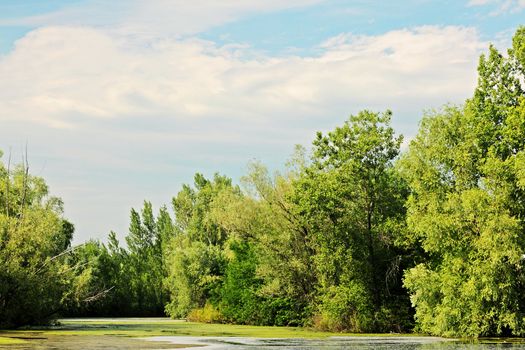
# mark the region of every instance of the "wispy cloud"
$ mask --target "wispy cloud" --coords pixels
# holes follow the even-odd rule
[[[149,37],[156,36],[175,36],[195,34],[211,27],[233,21],[241,17],[256,14],[312,5],[325,0],[290,0],[286,1],[272,0],[261,1],[257,0],[234,0],[218,1],[196,0],[153,0],[149,1],[133,0],[120,0],[106,1],[92,0],[83,5],[77,4],[65,7],[57,11],[38,15],[0,20],[0,25],[21,25],[38,27],[45,26],[85,26],[103,28],[116,31],[124,35]]]
[[[141,2],[91,2],[83,8],[69,8],[43,16],[10,20],[42,27],[32,31],[17,42],[12,52],[0,57],[0,138],[4,145],[16,145],[28,139],[34,159],[46,159],[46,176],[57,194],[64,197],[68,216],[76,223],[82,238],[106,234],[109,229],[126,227],[128,207],[148,198],[158,202],[168,202],[182,179],[189,179],[194,171],[216,171],[238,174],[245,162],[254,157],[276,163],[282,161],[294,143],[307,143],[315,130],[332,128],[348,115],[364,108],[376,110],[393,109],[395,126],[410,137],[415,131],[421,110],[448,102],[461,102],[475,86],[477,57],[486,46],[474,28],[429,26],[389,31],[378,35],[342,34],[320,43],[315,55],[301,56],[292,54],[272,56],[243,45],[223,45],[195,38],[195,33],[255,12],[274,11],[293,6],[308,6],[317,0],[276,1],[234,0],[215,2],[196,0],[175,2],[171,1]]]
[[[522,11],[525,7],[525,0],[470,0],[467,4],[467,6],[484,6],[491,5],[494,9],[490,13],[490,15],[495,16],[507,13],[517,13]]]
[[[494,2],[498,0],[470,0],[469,2],[468,0],[467,6],[481,6],[489,4]]]
[[[153,41],[148,48],[132,46],[97,29],[77,27],[51,27],[33,31],[17,43],[15,50],[0,61],[0,90],[5,91],[0,98],[0,118],[22,119],[58,128],[76,128],[103,119],[143,118],[147,120],[161,117],[179,121],[200,121],[211,117],[254,122],[285,115],[291,118],[320,114],[336,101],[338,105],[366,105],[392,104],[409,107],[415,99],[429,103],[451,99],[472,88],[476,57],[485,44],[480,42],[474,29],[459,27],[423,27],[389,32],[378,36],[339,35],[322,44],[322,55],[309,57],[277,57],[254,55],[249,48],[218,46],[211,42],[194,39]]]

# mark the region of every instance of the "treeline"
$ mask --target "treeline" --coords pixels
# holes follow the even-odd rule
[[[72,225],[61,217],[60,201],[48,197],[43,180],[29,176],[24,166],[13,170],[0,165],[0,260],[5,269],[0,269],[0,326],[15,326],[43,321],[57,314],[72,316],[140,316],[161,315],[207,322],[226,322],[261,325],[288,325],[309,326],[324,330],[362,332],[419,332],[449,336],[525,335],[525,91],[525,27],[517,31],[507,55],[502,55],[493,47],[480,58],[478,87],[463,106],[446,106],[423,117],[419,131],[405,152],[399,153],[403,139],[390,127],[391,113],[360,112],[329,133],[317,133],[310,150],[298,147],[283,173],[270,174],[263,164],[251,163],[239,186],[218,173],[211,179],[197,173],[192,186],[185,184],[172,201],[170,210],[164,206],[156,213],[148,201],[140,211],[133,210],[124,248],[111,232],[106,243],[92,241],[71,249]]]
[[[413,264],[413,251],[395,244],[401,231],[405,231],[405,202],[410,191],[393,166],[402,141],[389,125],[391,113],[379,114],[365,111],[351,118],[341,127],[326,135],[317,134],[311,158],[299,147],[286,173],[271,175],[263,165],[256,163],[250,165],[248,174],[242,179],[242,187],[233,184],[231,179],[217,174],[210,180],[197,173],[193,186],[185,185],[172,201],[173,219],[164,206],[155,216],[151,204],[146,201],[140,213],[132,209],[126,249],[120,248],[112,232],[107,246],[93,240],[72,253],[70,258],[81,263],[92,291],[116,287],[108,296],[97,302],[68,309],[69,315],[111,316],[120,315],[161,315],[164,310],[171,316],[209,322],[228,322],[262,325],[311,325],[321,329],[359,331],[409,331],[412,327],[409,296],[402,284],[402,271]]]

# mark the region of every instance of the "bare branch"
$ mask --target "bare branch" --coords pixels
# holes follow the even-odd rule
[[[96,294],[88,297],[83,300],[84,302],[88,303],[96,301],[106,296],[111,290],[115,288],[115,286],[113,286],[109,288],[99,292]]]
[[[7,168],[6,185],[5,202],[6,200],[5,206],[6,204],[6,214],[7,218],[9,218],[9,202],[10,182],[10,176],[11,156],[11,149],[10,147],[9,151]],[[8,219],[8,224],[9,224],[9,220]]]
[[[20,217],[20,221],[24,220],[23,219],[25,207],[26,198],[27,194],[27,187],[28,183],[29,169],[27,151],[27,144],[26,142],[25,151],[23,155],[23,164],[22,164],[24,169],[23,188],[23,194],[21,204]]]
[[[78,245],[67,249],[45,261],[44,262],[36,272],[38,273],[38,272],[42,271],[45,266],[50,262],[59,258],[60,257],[65,255],[71,253],[77,249],[86,244],[84,243],[79,245]]]

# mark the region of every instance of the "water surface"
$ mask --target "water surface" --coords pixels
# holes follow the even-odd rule
[[[466,350],[525,349],[525,343],[517,343],[503,339],[473,343],[468,343],[433,337],[401,336],[355,336],[348,334],[317,332],[302,328],[284,327],[266,327],[217,324],[201,324],[163,318],[98,318],[96,319],[61,319],[59,325],[40,329],[13,331],[0,331],[0,349],[24,350],[109,349],[125,350],[132,349],[171,349],[197,347],[208,350],[222,349],[243,350],[350,350],[358,349],[398,350]],[[2,345],[2,338],[9,340],[23,340],[22,344]]]
[[[148,341],[169,342],[177,346],[197,345],[202,346],[206,349],[263,350],[351,350],[363,349],[390,350],[396,349],[401,350],[480,350],[503,349],[525,349],[525,344],[507,342],[500,340],[469,343],[432,337],[332,337],[324,339],[273,339],[238,337],[171,337],[162,336],[147,338]]]

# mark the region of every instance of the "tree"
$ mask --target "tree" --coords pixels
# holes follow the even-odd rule
[[[110,232],[107,245],[95,240],[89,241],[77,248],[69,255],[67,262],[77,275],[70,281],[70,289],[67,297],[64,301],[64,313],[68,316],[152,316],[164,315],[164,308],[169,299],[168,290],[165,284],[165,280],[168,275],[168,268],[165,260],[168,247],[175,235],[175,228],[172,220],[165,206],[161,207],[156,217],[150,202],[145,201],[141,212],[131,209],[129,233],[125,238],[127,243],[127,249],[120,246],[115,232]]]
[[[325,135],[318,133],[313,145],[313,162],[294,184],[293,198],[298,217],[303,219],[308,229],[315,253],[314,260],[319,286],[317,323],[323,328],[357,331],[392,329],[401,327],[391,315],[399,309],[390,300],[402,299],[403,292],[400,288],[399,264],[402,253],[394,247],[395,236],[403,227],[404,210],[403,205],[407,190],[402,180],[396,174],[392,164],[399,153],[402,137],[396,137],[390,125],[391,113],[388,111],[382,114],[364,111],[350,118],[344,125]]]
[[[194,180],[194,188],[184,184],[183,189],[173,199],[173,205],[175,213],[175,224],[177,231],[177,235],[170,243],[166,257],[168,270],[167,285],[170,292],[171,301],[166,307],[167,313],[173,317],[186,317],[191,310],[204,307],[207,301],[217,304],[220,286],[224,273],[225,260],[223,246],[228,237],[228,233],[216,221],[211,213],[211,207],[219,194],[225,191],[239,192],[239,189],[233,186],[230,178],[216,174],[212,180],[208,180],[201,174],[196,174]]]
[[[308,245],[308,233],[301,221],[295,214],[289,197],[292,189],[292,179],[297,176],[303,164],[301,152],[300,148],[285,174],[277,173],[272,177],[261,163],[250,163],[248,173],[242,180],[245,190],[242,195],[232,192],[223,192],[214,202],[212,212],[217,221],[229,232],[229,239],[225,244],[228,260],[221,295],[220,309],[228,321],[244,323],[272,325],[303,325],[309,323],[309,306],[315,292],[315,276],[312,268],[312,252]]]
[[[112,296],[110,293],[115,287],[113,279],[116,271],[110,254],[105,246],[98,241],[94,240],[90,240],[77,247],[68,254],[65,260],[68,266],[68,270],[72,271],[72,277],[69,279],[67,291],[62,300],[61,315],[72,316],[105,316],[111,312]]]
[[[63,261],[64,252],[69,249],[74,227],[62,217],[63,205],[60,199],[48,195],[48,188],[43,179],[29,175],[27,163],[11,169],[9,160],[6,166],[0,162],[0,328],[18,327],[24,325],[45,323],[54,318],[61,307],[61,301],[67,289],[68,272]]]
[[[174,235],[174,227],[165,207],[161,208],[157,217],[154,216],[152,206],[150,202],[145,201],[140,215],[136,210],[131,209],[129,233],[126,239],[129,252],[126,256],[126,260],[129,265],[130,281],[130,292],[133,294],[131,308],[138,315],[163,315],[164,307],[168,300],[167,290],[164,284],[164,280],[167,276],[167,271],[164,265],[163,249]]]
[[[524,335],[525,299],[522,294],[525,280],[522,257],[525,249],[523,217],[525,213],[522,170],[525,147],[525,97],[522,83],[525,76],[523,61],[525,30],[520,28],[513,39],[514,46],[505,58],[494,47],[490,48],[488,57],[482,55],[478,69],[479,79],[474,96],[463,108],[447,107],[424,118],[418,136],[411,142],[409,150],[400,163],[401,171],[413,190],[407,204],[409,232],[408,239],[415,244],[420,244],[427,256],[427,261],[406,272],[405,283],[411,293],[412,302],[416,309],[416,319],[421,331],[442,335],[481,336],[515,334]]]

